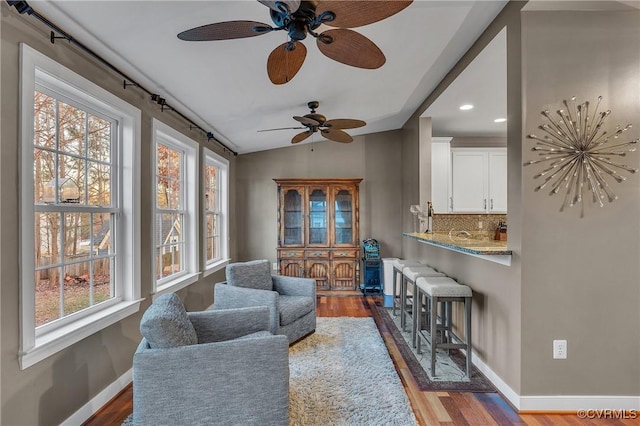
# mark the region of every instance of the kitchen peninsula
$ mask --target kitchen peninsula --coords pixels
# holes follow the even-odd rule
[[[434,232],[432,233],[403,233],[404,237],[411,238],[423,243],[454,251],[509,266],[511,262],[512,251],[507,249],[507,241],[480,239],[475,239],[471,234],[467,235],[452,235],[446,232]]]

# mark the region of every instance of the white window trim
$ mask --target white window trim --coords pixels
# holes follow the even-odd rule
[[[204,158],[202,170],[204,170],[204,166],[210,163],[218,167],[219,171],[218,182],[219,198],[221,215],[220,236],[220,251],[221,255],[219,260],[208,263],[206,257],[206,239],[203,237],[203,245],[202,249],[203,255],[202,261],[204,266],[203,276],[207,276],[226,267],[230,261],[229,252],[229,161],[225,158],[217,154],[208,148],[204,148]],[[203,202],[202,216],[206,221],[206,202]],[[205,200],[205,189],[203,184],[202,200]]]
[[[18,358],[21,369],[25,369],[91,335],[137,312],[141,303],[140,292],[140,162],[141,116],[140,110],[25,44],[20,44],[20,105],[21,121],[19,138],[22,144],[20,185],[21,195],[21,218],[33,217],[34,205],[33,183],[34,113],[33,102],[36,80],[50,86],[64,87],[65,93],[73,92],[74,98],[94,105],[98,104],[121,124],[118,128],[121,143],[118,151],[121,188],[119,193],[122,216],[118,223],[116,239],[119,266],[114,279],[122,284],[122,297],[117,303],[46,333],[35,333],[35,288],[31,271],[35,270],[33,227],[28,225],[32,222],[25,218],[21,223],[20,262],[22,266],[20,288],[20,349]]]
[[[153,119],[152,179],[153,221],[154,225],[152,246],[153,284],[153,299],[162,294],[175,292],[197,281],[200,276],[198,261],[198,231],[199,227],[198,208],[199,169],[199,144],[171,127],[156,119]],[[157,205],[156,198],[157,146],[160,143],[185,152],[183,165],[185,189],[184,193],[185,213],[184,221],[185,233],[185,271],[174,276],[170,276],[165,280],[157,280],[155,255],[157,243],[155,230]]]

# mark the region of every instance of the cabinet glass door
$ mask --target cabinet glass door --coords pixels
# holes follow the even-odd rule
[[[308,245],[313,246],[328,246],[328,234],[327,195],[326,189],[310,188],[309,191],[309,198],[308,202],[309,210]]]
[[[283,222],[282,227],[283,234],[281,237],[284,246],[301,246],[303,243],[303,201],[302,191],[297,188],[289,188],[284,189],[282,218]]]
[[[353,196],[352,192],[346,189],[340,189],[335,194],[334,200],[335,206],[335,230],[334,241],[336,245],[345,244],[353,244],[354,233],[353,224],[354,220],[353,203]]]

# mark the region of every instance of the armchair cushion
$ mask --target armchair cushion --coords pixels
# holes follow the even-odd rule
[[[232,286],[245,287],[264,290],[273,290],[273,284],[270,272],[269,261],[265,259],[266,260],[257,260],[241,263],[234,263],[227,265],[226,270],[227,283]]]
[[[301,318],[308,313],[313,311],[315,307],[315,300],[309,297],[301,296],[290,296],[280,295],[278,298],[278,308],[280,315],[279,321],[281,326],[288,325]]]
[[[140,331],[142,335],[147,341],[151,348],[167,348],[180,346],[198,344],[198,339],[193,324],[189,319],[182,302],[176,294],[172,293],[159,296],[145,312],[141,320],[140,327]]]

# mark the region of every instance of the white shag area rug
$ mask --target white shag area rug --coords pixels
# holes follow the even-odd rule
[[[404,426],[417,424],[407,396],[384,343],[372,318],[360,318],[346,317],[330,318],[317,318],[316,332],[291,347],[289,359],[290,371],[290,426],[363,425],[393,425]]]

